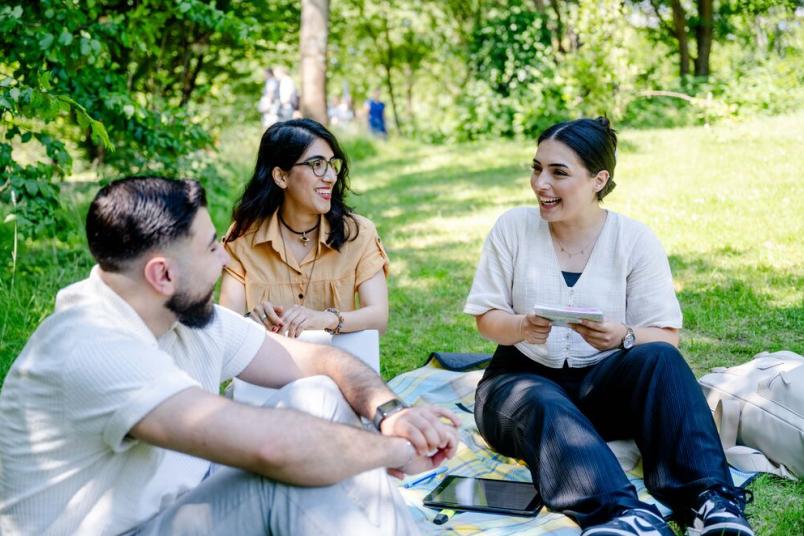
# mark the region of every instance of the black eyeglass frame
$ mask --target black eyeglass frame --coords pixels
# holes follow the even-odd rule
[[[314,157],[302,162],[294,163],[293,167],[301,165],[307,165],[312,171],[315,176],[320,177],[324,177],[330,168],[335,172],[336,176],[338,175],[343,167],[344,161],[342,158],[336,157],[332,157],[329,161],[322,157]],[[326,162],[323,173],[319,174],[315,172],[315,164],[318,162]],[[337,165],[333,164],[338,161]]]

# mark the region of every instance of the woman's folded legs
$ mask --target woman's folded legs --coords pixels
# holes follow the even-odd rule
[[[480,432],[493,447],[502,454],[525,460],[545,503],[551,510],[562,512],[571,517],[582,527],[598,524],[609,519],[626,508],[651,508],[639,502],[635,489],[623,472],[616,458],[592,424],[558,384],[537,374],[517,372],[485,379],[478,387],[475,414]]]

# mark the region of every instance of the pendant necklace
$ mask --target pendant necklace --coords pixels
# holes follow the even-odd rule
[[[301,231],[297,231],[292,228],[285,222],[280,213],[278,215],[280,221],[284,227],[294,234],[298,235],[300,242],[305,246],[310,246],[311,241],[307,234],[313,232],[319,227],[320,223],[320,218],[314,226],[307,230]]]
[[[310,272],[307,279],[306,285],[303,286],[303,291],[301,285],[300,286],[301,291],[297,296],[303,306],[307,296],[307,292],[309,288],[315,268],[317,260],[317,254],[313,260]],[[293,287],[291,269],[288,262],[288,258],[284,234],[280,232],[280,235],[282,239],[283,251],[285,259],[288,276],[289,284],[291,288]],[[309,238],[304,238],[309,241]],[[304,275],[303,270],[301,275]],[[288,229],[292,231],[289,227]]]

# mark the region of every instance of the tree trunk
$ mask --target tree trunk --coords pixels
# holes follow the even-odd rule
[[[551,0],[551,6],[555,14],[555,49],[561,53],[566,53],[566,48],[564,44],[564,27],[560,8],[557,0]]]
[[[405,79],[406,91],[406,97],[409,119],[409,129],[411,133],[415,133],[417,130],[417,125],[414,107],[413,96],[413,90],[415,78],[415,71],[408,65]]]
[[[695,75],[706,78],[710,73],[709,59],[712,45],[714,16],[713,9],[713,0],[698,0],[698,23],[696,27],[696,31],[697,55],[695,61]]]
[[[391,41],[388,23],[387,14],[384,14],[382,20],[387,49],[386,61],[384,66],[386,73],[386,85],[389,95],[395,125],[397,132],[401,133],[401,126],[394,93],[394,86],[392,80],[392,69],[394,61],[394,52],[393,45]]]
[[[313,119],[325,125],[327,124],[326,80],[326,64],[328,33],[329,0],[302,0],[301,5],[300,47],[301,53],[301,83],[300,110],[303,116]]]
[[[677,39],[679,47],[679,61],[680,75],[682,79],[688,75],[690,71],[690,58],[689,45],[687,33],[687,28],[686,13],[680,1],[681,0],[672,0],[673,30]]]

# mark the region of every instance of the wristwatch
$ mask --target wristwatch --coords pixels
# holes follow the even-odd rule
[[[398,398],[394,398],[380,405],[376,408],[376,412],[373,418],[373,424],[379,432],[382,422],[388,417],[404,409],[408,408],[408,406]]]
[[[620,347],[627,350],[633,347],[635,343],[635,334],[632,328],[628,326],[624,326],[626,327],[626,333],[621,342]]]

